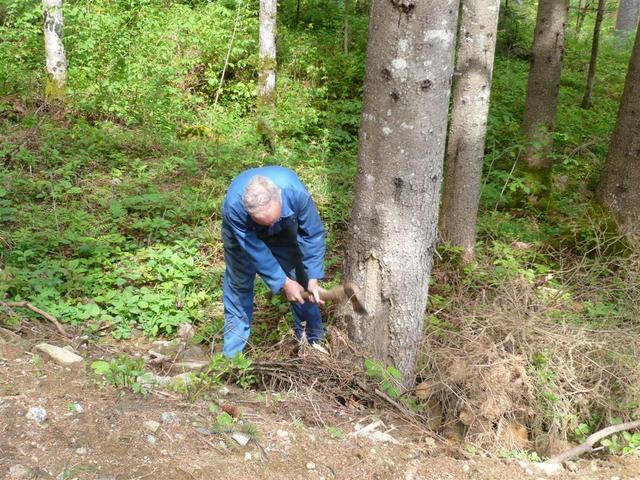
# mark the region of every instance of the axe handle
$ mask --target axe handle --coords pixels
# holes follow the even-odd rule
[[[337,301],[345,299],[345,293],[344,286],[337,286],[330,289],[326,290],[320,292],[320,296],[321,300],[326,301]],[[302,296],[305,301],[309,299],[312,295],[306,291],[302,293]]]

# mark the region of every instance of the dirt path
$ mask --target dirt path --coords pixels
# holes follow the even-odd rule
[[[98,386],[86,365],[79,369],[64,368],[35,354],[36,339],[8,340],[0,338],[0,478],[47,479],[100,479],[104,480],[165,479],[181,480],[231,478],[238,479],[461,479],[540,479],[548,476],[530,463],[480,457],[457,459],[447,456],[447,450],[430,439],[417,437],[415,432],[371,411],[330,405],[331,415],[320,418],[302,392],[254,392],[233,388],[213,391],[208,400],[187,401],[184,396],[170,392],[139,395]],[[640,479],[640,460],[636,458],[609,458],[577,461],[577,472],[561,471],[555,478],[606,480]],[[256,430],[256,437],[243,447],[225,434],[207,434],[218,415],[214,406],[225,404],[240,410],[244,422]],[[358,421],[365,426],[377,418],[381,418],[397,443],[383,443],[350,435]],[[46,411],[46,419],[39,421],[28,418],[30,408],[39,407]],[[79,352],[89,359],[104,353],[103,347]]]

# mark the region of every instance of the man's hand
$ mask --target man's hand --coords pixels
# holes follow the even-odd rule
[[[302,296],[304,289],[299,283],[294,280],[287,278],[282,290],[288,300],[292,302],[296,302],[302,304],[305,302]]]
[[[310,294],[309,301],[313,303],[319,304],[323,304],[326,302],[320,298],[320,292],[325,291],[319,284],[317,279],[310,279],[308,282],[308,287],[307,289]]]

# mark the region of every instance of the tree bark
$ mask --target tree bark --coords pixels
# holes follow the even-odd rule
[[[537,170],[549,170],[552,164],[550,156],[553,146],[553,140],[552,135],[554,130],[564,50],[564,40],[568,16],[569,0],[539,0],[533,47],[533,58],[528,80],[527,94],[523,119],[523,132],[527,140],[531,143],[525,154],[525,158],[530,169]]]
[[[276,140],[276,134],[273,127],[273,120],[275,99],[276,71],[277,62],[276,57],[276,26],[277,0],[260,0],[259,25],[259,49],[257,115],[257,130],[263,143],[272,154],[275,150]]]
[[[599,46],[600,31],[606,6],[606,0],[598,0],[598,9],[594,29],[590,61],[585,92],[581,107],[587,109],[592,107],[592,96],[595,77],[595,73]]]
[[[258,101],[260,105],[272,105],[274,101],[276,78],[276,24],[277,0],[260,0],[259,27],[259,62]]]
[[[473,260],[476,240],[476,223],[480,194],[486,132],[500,2],[499,0],[463,0],[460,31],[458,37],[457,72],[459,76],[455,84],[447,150],[440,221],[440,232],[443,239],[450,244],[462,247],[462,261],[467,263]]]
[[[350,0],[344,0],[344,6],[343,29],[343,53],[348,55],[349,51],[349,6]]]
[[[45,97],[50,100],[60,100],[66,95],[67,70],[67,63],[63,39],[63,13],[62,8],[63,4],[62,0],[43,0],[44,24],[44,39],[46,63],[46,69],[48,76],[45,91]]]
[[[625,85],[619,109],[617,123],[612,137],[607,160],[597,190],[597,195],[602,204],[606,206],[617,218],[624,233],[631,239],[636,241],[640,240],[640,172],[640,35],[637,34],[626,78]]]
[[[417,349],[421,339],[436,232],[440,186],[455,43],[458,0],[379,0],[371,3],[363,111],[361,122],[357,181],[345,261],[345,276],[362,288],[367,317],[358,315],[348,305],[343,313],[350,337],[373,358],[396,367],[402,374],[404,385],[413,385]]]
[[[616,33],[625,37],[636,30],[640,11],[640,0],[620,0],[616,20]]]

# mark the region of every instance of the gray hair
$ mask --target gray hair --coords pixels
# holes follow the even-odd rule
[[[281,190],[275,183],[266,177],[257,175],[251,178],[245,189],[242,197],[243,205],[249,215],[260,213],[262,211],[273,202],[281,202]]]

